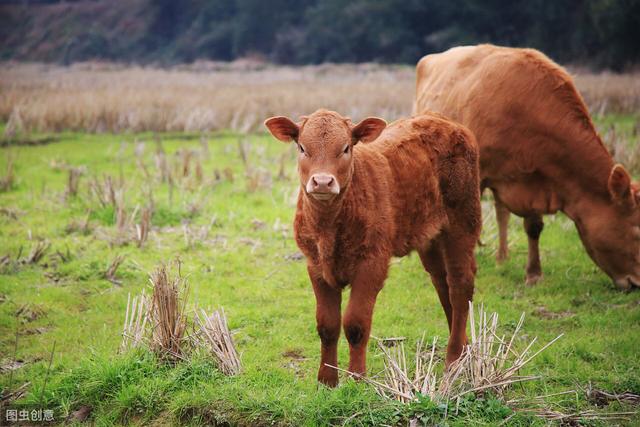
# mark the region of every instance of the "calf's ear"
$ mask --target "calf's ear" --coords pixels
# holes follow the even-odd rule
[[[292,121],[288,118],[283,116],[276,116],[268,119],[263,123],[269,130],[272,135],[279,140],[285,142],[297,141],[299,133],[299,127]]]
[[[608,182],[608,186],[609,192],[614,202],[621,204],[628,204],[635,205],[635,198],[632,190],[631,181],[631,177],[621,164],[616,164],[611,171]]]
[[[364,119],[352,128],[351,132],[352,134],[352,139],[354,144],[360,141],[365,143],[370,142],[376,139],[385,128],[387,124],[384,120],[379,118],[373,117],[368,118]]]

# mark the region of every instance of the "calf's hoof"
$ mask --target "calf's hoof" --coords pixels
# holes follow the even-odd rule
[[[460,357],[462,354],[463,349],[467,344],[467,340],[465,337],[464,343],[463,345],[457,348],[450,349],[450,348],[447,349],[447,353],[445,359],[445,370],[449,370],[452,365],[456,362],[457,362]]]
[[[449,371],[454,364],[458,361],[460,357],[458,356],[451,356],[450,358],[448,354],[445,359],[445,370],[448,371]]]
[[[317,379],[319,383],[332,388],[337,386],[339,382],[338,377],[338,373],[336,369],[324,366],[319,370]]]

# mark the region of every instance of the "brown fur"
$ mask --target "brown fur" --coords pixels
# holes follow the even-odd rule
[[[342,321],[350,349],[349,371],[360,374],[366,373],[366,350],[371,328],[371,320],[377,295],[384,285],[391,256],[405,256],[416,249],[436,287],[449,323],[450,337],[447,352],[447,363],[458,358],[466,339],[465,333],[469,301],[473,295],[475,267],[473,251],[481,224],[478,185],[477,147],[473,135],[465,128],[434,114],[423,115],[393,123],[373,142],[356,144],[360,140],[373,140],[385,126],[379,119],[367,119],[355,126],[335,112],[320,109],[297,126],[283,116],[267,120],[266,125],[279,140],[295,140],[300,146],[299,169],[301,184],[294,225],[297,244],[307,259],[308,271],[317,300],[317,326],[321,341],[321,362],[317,380],[334,387],[338,382],[337,371],[324,364],[337,365],[337,345],[341,322],[341,290],[351,284],[351,296]],[[341,191],[330,200],[317,200],[309,191],[308,181],[319,174],[329,174],[337,180]]]
[[[592,259],[621,287],[627,289],[633,285],[640,286],[640,186],[631,183],[629,175],[621,165],[615,165],[595,129],[584,102],[566,71],[536,50],[481,45],[455,48],[443,53],[425,56],[417,65],[417,89],[414,112],[438,111],[470,128],[477,138],[480,150],[481,186],[492,190],[496,203],[496,210],[500,233],[500,246],[497,257],[501,261],[507,257],[507,226],[510,211],[522,217],[529,240],[529,259],[527,265],[527,283],[534,283],[542,276],[537,243],[543,227],[542,215],[562,211],[574,221],[584,245]]]

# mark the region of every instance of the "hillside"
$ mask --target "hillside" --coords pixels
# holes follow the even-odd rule
[[[133,60],[140,49],[149,30],[150,18],[147,12],[148,0],[130,0],[128,1],[83,1],[66,3],[42,4],[27,6],[12,4],[0,6],[0,17],[5,24],[0,26],[0,56],[5,59],[40,61],[70,62],[81,58]]]
[[[555,2],[517,2],[466,0],[443,1],[439,0],[276,0],[269,2],[257,0],[104,0],[57,1],[52,0],[0,0],[0,59],[69,63],[94,59],[142,63],[178,63],[205,59],[229,61],[238,58],[252,57],[282,64],[315,64],[329,62],[372,62],[413,64],[424,54],[444,50],[455,45],[488,42],[505,45],[536,47],[562,63],[577,63],[599,68],[626,69],[640,62],[640,52],[632,42],[640,39],[640,2],[624,0],[562,0]]]

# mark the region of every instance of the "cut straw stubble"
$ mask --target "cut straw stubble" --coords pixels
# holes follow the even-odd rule
[[[228,327],[226,317],[223,308],[209,315],[203,310],[197,311],[195,316],[196,332],[194,335],[194,340],[197,345],[208,349],[211,354],[217,361],[219,369],[227,375],[237,375],[241,368],[240,359],[234,343],[232,335]]]
[[[203,349],[213,358],[219,370],[226,375],[235,375],[241,372],[241,363],[223,308],[209,315],[203,310],[196,310],[193,321],[189,321],[186,308],[189,288],[186,278],[182,276],[180,262],[176,261],[177,274],[173,274],[165,264],[161,265],[149,275],[152,288],[152,296],[147,296],[144,291],[139,295],[134,297],[128,296],[120,352],[144,346],[150,349],[162,359],[174,362],[187,359],[194,350]]]
[[[423,396],[429,397],[432,401],[441,403],[456,402],[456,407],[463,396],[472,393],[491,393],[499,398],[513,410],[532,414],[548,420],[575,420],[583,418],[616,419],[625,419],[633,413],[624,412],[599,414],[593,411],[585,411],[573,414],[565,414],[555,409],[548,408],[544,403],[544,398],[550,395],[529,399],[516,399],[506,400],[504,395],[512,384],[540,379],[539,375],[519,375],[520,371],[537,356],[563,336],[561,334],[533,352],[537,337],[529,341],[521,351],[517,349],[524,338],[521,334],[524,318],[523,313],[510,337],[498,333],[498,313],[487,314],[482,305],[476,314],[471,302],[469,316],[471,333],[470,342],[464,349],[459,359],[447,369],[441,368],[442,360],[436,356],[437,337],[433,339],[430,348],[426,346],[424,334],[418,343],[413,367],[408,365],[403,338],[385,339],[378,339],[378,346],[382,354],[384,366],[382,373],[372,378],[359,375],[334,366],[328,366],[371,384],[378,394],[386,398],[406,403],[414,401]],[[554,395],[571,393],[572,391]]]
[[[187,281],[180,275],[180,265],[178,261],[177,266],[178,271],[177,275],[171,275],[166,265],[162,265],[150,274],[150,279],[153,289],[150,315],[152,322],[151,349],[161,356],[170,356],[175,359],[183,359],[182,341],[185,337],[187,322],[185,308],[188,290]]]

